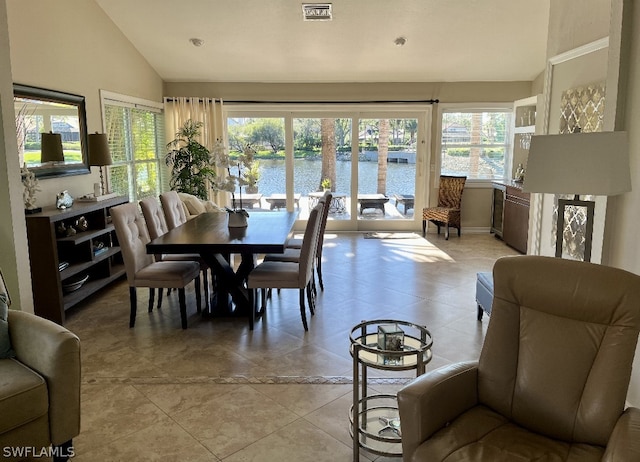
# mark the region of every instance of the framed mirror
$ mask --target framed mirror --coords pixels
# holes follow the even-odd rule
[[[90,173],[88,157],[85,98],[82,96],[18,84],[14,84],[14,104],[18,146],[18,153],[21,167],[25,164],[38,178],[84,174]]]

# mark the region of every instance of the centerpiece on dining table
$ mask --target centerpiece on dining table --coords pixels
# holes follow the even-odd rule
[[[242,196],[242,189],[249,184],[242,170],[251,168],[256,152],[254,148],[249,144],[244,145],[242,152],[235,158],[231,157],[222,143],[218,142],[214,148],[213,152],[215,164],[219,167],[226,168],[228,174],[223,178],[218,178],[216,185],[217,189],[231,193],[231,208],[226,207],[228,215],[228,227],[247,227],[249,214],[243,207]],[[236,201],[236,190],[237,188],[239,197],[238,204]]]

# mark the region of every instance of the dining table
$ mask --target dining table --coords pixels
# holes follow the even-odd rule
[[[148,254],[199,254],[212,270],[215,280],[215,288],[207,315],[221,317],[247,316],[252,320],[251,311],[255,309],[251,302],[251,298],[245,284],[248,275],[255,265],[258,255],[268,253],[284,253],[287,241],[291,237],[298,212],[280,211],[250,212],[246,227],[229,227],[227,213],[219,212],[202,213],[149,242],[146,248]],[[240,265],[234,265],[232,255],[241,255]]]

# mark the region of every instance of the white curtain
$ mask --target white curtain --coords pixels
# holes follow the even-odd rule
[[[223,124],[223,101],[220,99],[200,97],[164,97],[164,104],[165,122],[167,143],[175,138],[176,134],[186,121],[190,119],[203,124],[200,137],[197,141],[211,151],[212,151],[217,140],[224,140]],[[215,192],[210,191],[210,199],[216,202],[220,199]],[[223,176],[225,172],[221,171],[217,173]],[[222,199],[226,201],[225,194]]]

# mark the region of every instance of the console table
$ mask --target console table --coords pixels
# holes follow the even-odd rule
[[[54,206],[43,207],[41,212],[25,216],[26,220],[35,314],[63,325],[65,320],[65,311],[84,300],[90,295],[125,274],[125,269],[109,211],[111,207],[128,202],[128,197],[117,197],[97,202],[75,202],[71,208],[59,210]]]

